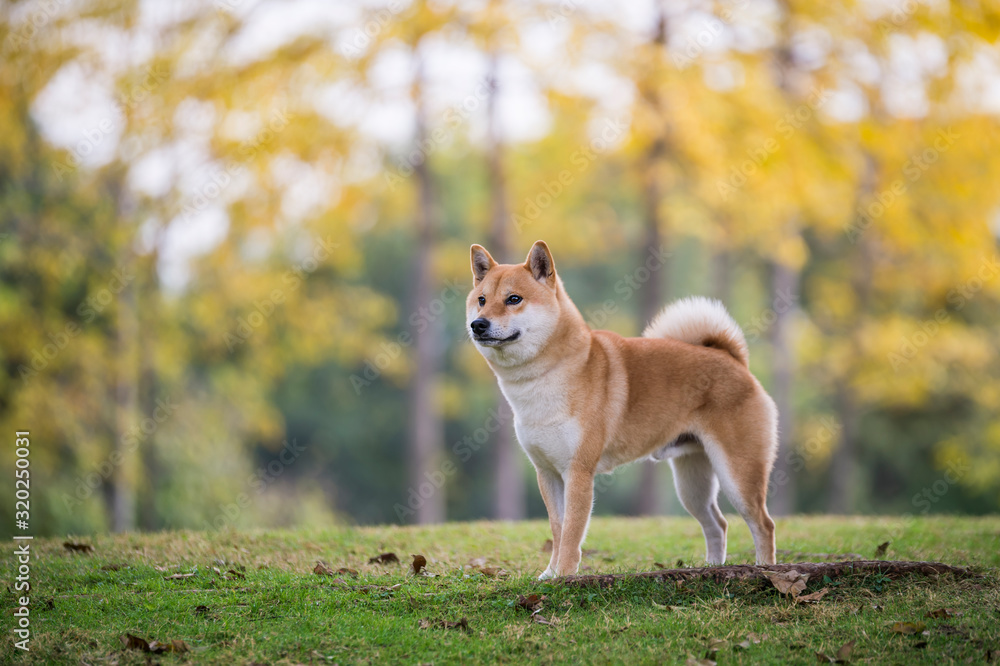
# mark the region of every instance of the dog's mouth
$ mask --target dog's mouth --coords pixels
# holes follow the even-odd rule
[[[486,346],[497,347],[514,341],[520,337],[520,331],[518,331],[505,338],[498,338],[487,336],[474,336],[474,340],[479,344]]]

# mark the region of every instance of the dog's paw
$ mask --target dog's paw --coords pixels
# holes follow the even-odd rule
[[[538,580],[545,580],[554,578],[558,575],[550,568],[547,568],[543,573],[539,575]]]

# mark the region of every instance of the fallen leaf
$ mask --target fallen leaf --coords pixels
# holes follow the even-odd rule
[[[413,555],[413,560],[411,566],[412,571],[414,575],[419,575],[421,570],[425,567],[427,563],[426,558],[422,555]]]
[[[728,640],[717,638],[710,638],[706,646],[706,658],[714,658],[715,653],[717,652],[728,644]]]
[[[777,590],[783,594],[788,594],[795,598],[806,588],[806,584],[809,579],[809,574],[802,574],[793,569],[785,572],[772,572],[766,571],[762,573],[769,579]]]
[[[555,620],[550,620],[539,614],[535,613],[531,615],[533,620],[536,623],[544,625],[551,625],[555,624]]]
[[[926,624],[922,622],[909,622],[897,621],[890,627],[891,632],[907,635],[919,634],[926,629]]]
[[[67,541],[63,543],[64,548],[72,552],[88,553],[92,553],[94,550],[92,545],[85,543]]]
[[[360,573],[356,570],[351,568],[345,567],[340,567],[335,573],[349,575],[353,577],[358,577]]]
[[[821,590],[807,595],[803,595],[796,598],[798,603],[815,603],[821,600],[828,592],[830,588],[822,588]]]
[[[436,628],[453,629],[460,629],[469,632],[470,630],[467,618],[463,617],[457,621],[435,620],[428,618],[421,619],[419,622],[419,628],[422,629]]]
[[[181,640],[172,640],[169,642],[162,642],[153,641],[149,643],[149,652],[156,654],[171,652],[172,653],[184,653],[189,651],[189,649],[185,642]]]
[[[546,598],[545,596],[540,596],[536,594],[527,595],[527,596],[518,594],[517,606],[527,609],[527,610],[536,612],[540,610]]]
[[[685,662],[685,666],[716,666],[717,662],[710,659],[697,659],[693,657],[688,657],[687,661]]]
[[[952,617],[959,614],[954,611],[954,610],[946,608],[941,608],[936,610],[927,612],[924,616],[928,618],[940,619]]]
[[[830,657],[824,653],[818,652],[814,653],[818,662],[821,663],[844,664],[850,663],[850,656],[856,641],[851,641],[844,644],[837,652],[835,657]]]
[[[654,568],[659,569],[667,569],[666,565],[663,564],[658,562],[654,562]]]
[[[851,640],[840,647],[836,654],[836,662],[845,664],[849,662],[853,649],[856,643],[856,640]]]
[[[146,640],[131,634],[127,634],[119,637],[125,649],[133,649],[145,652],[149,652],[149,645]]]
[[[509,575],[509,572],[504,569],[497,567],[483,567],[479,569],[483,575],[493,578],[503,578]]]
[[[148,642],[142,638],[131,634],[127,634],[119,637],[125,649],[138,650],[144,652],[155,654],[160,654],[168,652],[179,653],[184,653],[190,651],[185,642],[181,640],[172,640],[168,642],[160,642],[154,641]]]
[[[398,564],[399,560],[396,554],[391,552],[386,552],[369,559],[369,564],[385,564],[394,563]]]
[[[552,539],[547,539],[543,544],[541,548],[541,552],[547,553],[551,553],[553,549],[553,543]]]
[[[884,557],[891,542],[887,541],[880,544],[875,550],[874,559],[880,559]]]
[[[734,646],[734,650],[746,650],[750,648],[752,644],[749,640],[745,640],[735,645]]]
[[[472,559],[468,562],[468,565],[477,568],[479,568],[485,565],[488,559],[484,557],[480,557]]]
[[[313,569],[313,573],[317,575],[333,576],[336,574],[329,565],[324,562],[320,560],[316,564]]]
[[[173,574],[169,576],[164,577],[165,580],[175,580],[186,579],[194,576],[196,573],[176,573],[178,574]]]
[[[684,562],[682,559],[678,559],[676,564],[676,568],[684,568]]]
[[[228,579],[230,576],[234,578],[244,579],[246,578],[245,574],[241,572],[234,569],[229,569],[227,572],[228,575],[224,574],[223,577]]]
[[[101,570],[106,571],[118,571],[124,568],[127,568],[128,565],[120,563],[109,563],[101,567]]]

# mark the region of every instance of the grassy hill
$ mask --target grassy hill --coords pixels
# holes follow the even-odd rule
[[[123,645],[120,636],[130,634],[148,641],[182,641],[188,652],[152,655],[154,663],[256,663],[681,663],[708,658],[721,664],[770,662],[816,664],[816,652],[832,657],[850,641],[851,663],[982,663],[1000,647],[1000,518],[855,518],[797,517],[778,520],[779,562],[872,557],[879,543],[890,542],[884,559],[933,560],[975,568],[982,578],[864,575],[809,582],[806,593],[829,590],[817,603],[803,604],[783,596],[768,582],[687,582],[627,581],[605,590],[534,581],[549,559],[542,551],[549,527],[542,523],[454,523],[430,527],[384,527],[305,531],[134,534],[77,540],[93,551],[70,551],[61,540],[35,540],[31,569],[31,652],[12,649],[14,615],[3,613],[3,663],[146,663],[151,655]],[[631,572],[702,563],[703,547],[698,524],[687,518],[594,519],[586,544],[583,572]],[[752,563],[751,540],[745,524],[736,517],[730,518],[730,563]],[[14,566],[8,566],[3,583],[5,608],[15,608]],[[409,567],[415,553],[426,557],[425,575],[414,576]],[[401,563],[369,563],[370,557],[393,552]],[[519,595],[538,594],[540,604],[518,603]],[[321,560],[332,576],[313,572]]]

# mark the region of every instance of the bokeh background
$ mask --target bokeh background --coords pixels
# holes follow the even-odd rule
[[[695,293],[719,297],[748,332],[752,369],[780,404],[783,441],[770,499],[773,513],[985,513],[1000,510],[1000,126],[1000,7],[995,2],[886,0],[831,3],[770,0],[330,2],[299,0],[27,0],[0,4],[0,423],[2,468],[13,471],[13,431],[32,432],[32,525],[39,534],[538,517],[545,511],[492,376],[463,330],[471,242],[483,243],[500,260],[521,261],[535,239],[548,241],[568,290],[592,325],[634,335],[668,299]],[[667,466],[636,464],[600,481],[597,513],[680,513]],[[12,525],[13,500],[0,503],[0,521]]]

